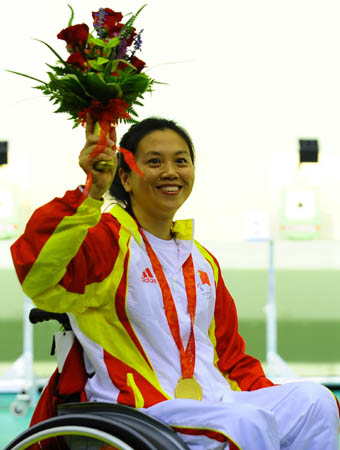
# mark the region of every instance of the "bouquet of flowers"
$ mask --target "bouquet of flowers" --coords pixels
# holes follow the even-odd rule
[[[141,50],[142,41],[141,36],[143,30],[137,32],[134,26],[134,22],[145,5],[129,17],[126,22],[122,23],[123,16],[121,12],[116,12],[109,8],[101,8],[97,11],[92,13],[94,30],[90,32],[89,27],[85,23],[73,25],[74,11],[70,5],[71,17],[67,27],[56,36],[65,41],[69,57],[65,60],[46,42],[36,39],[51,50],[58,59],[56,65],[47,65],[51,70],[47,72],[50,81],[46,82],[26,74],[10,71],[11,72],[38,81],[39,85],[34,87],[44,92],[54,104],[58,105],[57,113],[63,112],[68,113],[75,127],[81,124],[85,124],[87,113],[91,114],[93,120],[99,124],[100,136],[98,144],[94,151],[90,156],[94,157],[106,147],[108,133],[115,135],[115,128],[119,121],[135,122],[138,115],[135,110],[135,106],[142,106],[143,94],[147,91],[151,92],[155,81],[142,71],[147,64],[136,56],[137,51]],[[139,171],[132,154],[125,149],[119,148],[131,169]]]

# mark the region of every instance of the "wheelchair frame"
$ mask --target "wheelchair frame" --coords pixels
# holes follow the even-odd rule
[[[67,449],[94,449],[107,448],[121,450],[189,450],[187,446],[171,427],[134,408],[124,405],[98,402],[94,403],[84,402],[86,403],[66,403],[58,406],[58,416],[47,419],[32,426],[10,442],[4,450],[23,450],[29,448],[36,449],[43,448],[52,450]],[[32,324],[45,321],[56,320],[63,325],[66,330],[70,328],[67,314],[54,314],[33,307],[30,312],[29,319]],[[94,445],[94,440],[100,441],[100,445]]]

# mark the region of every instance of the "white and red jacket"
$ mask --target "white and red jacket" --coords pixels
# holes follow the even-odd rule
[[[54,312],[68,312],[73,329],[84,351],[84,359],[88,378],[85,388],[88,401],[107,401],[145,408],[174,397],[175,387],[181,375],[180,357],[165,316],[162,295],[137,224],[125,210],[116,204],[109,213],[101,213],[102,202],[85,196],[80,190],[67,191],[63,198],[57,198],[37,210],[28,223],[25,232],[12,246],[12,254],[18,277],[25,292],[39,308]],[[177,286],[183,286],[181,267],[191,254],[194,266],[197,302],[194,326],[196,357],[194,376],[203,388],[203,400],[219,401],[226,390],[253,390],[274,385],[265,376],[259,361],[245,353],[245,344],[238,332],[237,314],[233,300],[225,286],[217,260],[193,238],[193,222],[189,220],[175,222],[172,229],[179,249]],[[185,290],[174,287],[173,280],[168,279],[176,305],[180,308],[186,300]],[[185,328],[184,322],[179,324]]]

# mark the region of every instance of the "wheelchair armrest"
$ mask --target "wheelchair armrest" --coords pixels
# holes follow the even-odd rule
[[[65,313],[54,313],[42,310],[38,308],[32,308],[29,315],[29,321],[33,324],[37,324],[35,323],[42,322],[52,320],[56,320],[67,330],[71,329],[70,322],[67,314]]]

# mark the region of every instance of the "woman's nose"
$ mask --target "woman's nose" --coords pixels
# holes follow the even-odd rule
[[[173,178],[178,176],[177,174],[176,165],[171,162],[166,162],[163,166],[161,176],[166,178],[169,177]]]

